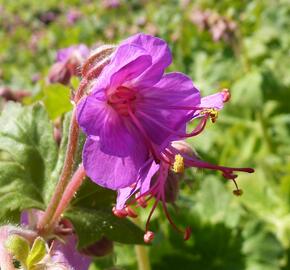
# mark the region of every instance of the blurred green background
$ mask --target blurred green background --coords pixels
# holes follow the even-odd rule
[[[232,99],[220,114],[217,123],[209,125],[204,134],[189,140],[202,158],[211,162],[231,166],[252,167],[256,170],[255,174],[240,174],[238,181],[245,194],[236,198],[232,193],[233,185],[224,180],[220,174],[206,171],[189,171],[181,185],[181,190],[175,207],[169,209],[178,226],[192,226],[192,238],[186,242],[168,224],[161,211],[156,214],[152,224],[157,237],[149,251],[153,269],[216,270],[261,270],[290,269],[290,83],[290,2],[286,0],[219,0],[175,1],[171,0],[139,1],[111,0],[97,1],[27,0],[0,1],[0,88],[7,87],[13,91],[31,91],[34,95],[40,92],[50,67],[54,62],[56,51],[61,48],[80,43],[95,46],[105,43],[114,43],[140,31],[161,37],[169,43],[174,56],[170,71],[177,70],[188,74],[204,95],[211,94],[223,88],[231,89]],[[114,254],[96,261],[91,269],[137,269],[134,247],[116,244]]]

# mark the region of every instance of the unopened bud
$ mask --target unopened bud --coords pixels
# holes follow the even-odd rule
[[[0,98],[1,96],[4,100],[8,101],[21,102],[23,98],[24,98],[30,95],[30,93],[24,90],[13,91],[13,90],[8,87],[1,87],[0,90]]]
[[[60,63],[55,63],[51,68],[48,75],[48,79],[49,83],[60,83],[66,85],[69,83],[72,75],[71,70],[67,67],[65,63],[64,63],[58,62]]]

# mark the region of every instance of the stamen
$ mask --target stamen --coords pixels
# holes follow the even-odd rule
[[[152,216],[160,200],[160,194],[156,199],[152,207],[152,209],[151,209],[146,222],[145,229],[146,232],[149,231],[149,227],[151,219]]]
[[[112,211],[114,215],[120,218],[124,218],[124,217],[128,216],[128,212],[124,209],[116,209],[116,207],[113,207]]]
[[[178,155],[175,155],[175,160],[173,164],[172,169],[175,173],[183,173],[184,171],[184,159],[180,154],[176,154]]]
[[[131,207],[127,206],[125,209],[125,210],[127,213],[129,217],[134,218],[138,217],[138,215]]]
[[[144,138],[146,143],[148,146],[153,157],[156,162],[158,162],[158,154],[157,154],[154,146],[146,132],[141,124],[135,115],[133,113],[130,104],[128,104],[128,111],[129,115],[131,118],[133,122],[138,129],[142,134]]]
[[[218,110],[217,110],[213,108],[207,108],[209,109],[205,109],[200,112],[201,116],[202,115],[208,114],[211,119],[212,123],[215,123],[218,117]]]
[[[236,188],[237,189],[233,190],[233,194],[237,196],[241,196],[243,194],[243,190],[239,189],[238,185],[235,180],[236,179],[232,179],[233,183],[234,182]]]
[[[218,170],[224,173],[223,175],[228,179],[232,179],[234,175],[232,173],[235,171],[239,171],[244,172],[251,173],[255,172],[253,168],[235,168],[227,167],[211,164],[207,162],[199,160],[195,158],[186,156],[186,157],[183,155],[185,159],[185,165],[189,166],[190,167],[194,167],[207,169],[214,170]]]
[[[202,132],[204,130],[208,117],[210,117],[210,115],[208,114],[204,114],[204,116],[199,123],[195,129],[191,132],[187,134],[178,132],[172,129],[167,127],[153,118],[146,114],[141,112],[137,112],[140,114],[144,117],[158,125],[165,130],[166,130],[172,134],[178,136],[182,138],[186,138],[196,136]]]
[[[239,171],[243,172],[252,173],[254,172],[254,169],[250,168],[233,168],[215,165],[196,159],[192,157],[188,157],[185,159],[185,163],[187,166],[191,166],[193,167],[209,169],[214,170],[218,170],[222,172],[224,177],[234,182],[236,188],[233,192],[233,194],[237,196],[241,196],[243,193],[244,192],[240,189],[239,188],[235,180],[235,177],[236,179],[238,175],[234,174],[234,171]]]
[[[163,210],[169,222],[174,229],[179,232],[184,234],[184,239],[187,240],[190,236],[190,228],[186,228],[185,231],[176,226],[171,217],[169,213],[167,208],[166,201],[165,187],[167,179],[170,166],[168,163],[161,162],[158,177],[156,181],[152,187],[146,192],[140,195],[129,203],[138,202],[142,198],[143,202],[146,196],[150,194],[150,199],[155,196],[155,201],[151,209],[146,222],[145,229],[146,233],[144,236],[144,242],[148,243],[153,240],[149,236],[151,235],[149,229],[150,222],[154,212],[159,202],[162,201]],[[175,155],[176,165],[176,169],[179,173],[184,167],[184,158],[179,154]],[[130,216],[129,212],[126,213]]]
[[[142,196],[138,198],[137,197],[139,196],[135,197],[137,198],[136,200],[138,204],[139,205],[143,208],[146,208],[147,206],[147,202],[144,196]]]

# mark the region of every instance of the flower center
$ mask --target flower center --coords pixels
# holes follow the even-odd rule
[[[108,97],[108,104],[110,104],[120,115],[125,116],[129,116],[129,106],[134,112],[135,108],[136,92],[133,90],[126,87],[120,86]]]

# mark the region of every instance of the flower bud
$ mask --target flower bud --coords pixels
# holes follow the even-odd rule
[[[8,101],[21,102],[23,98],[30,95],[30,93],[26,91],[22,90],[14,91],[8,87],[1,87],[0,90],[0,97],[1,97],[6,101]]]
[[[66,64],[62,63],[55,63],[51,68],[48,75],[48,82],[51,83],[60,83],[66,85],[68,84],[72,75],[70,70],[66,67]]]
[[[100,240],[93,244],[81,250],[81,254],[82,253],[88,256],[102,257],[112,253],[113,249],[113,241],[110,240],[105,237],[102,237]]]
[[[56,58],[56,62],[51,68],[49,72],[48,79],[48,83],[60,83],[65,85],[69,84],[70,80],[72,76],[81,76],[81,66],[89,54],[89,49],[84,45],[82,44],[77,46],[73,46],[59,50]]]

